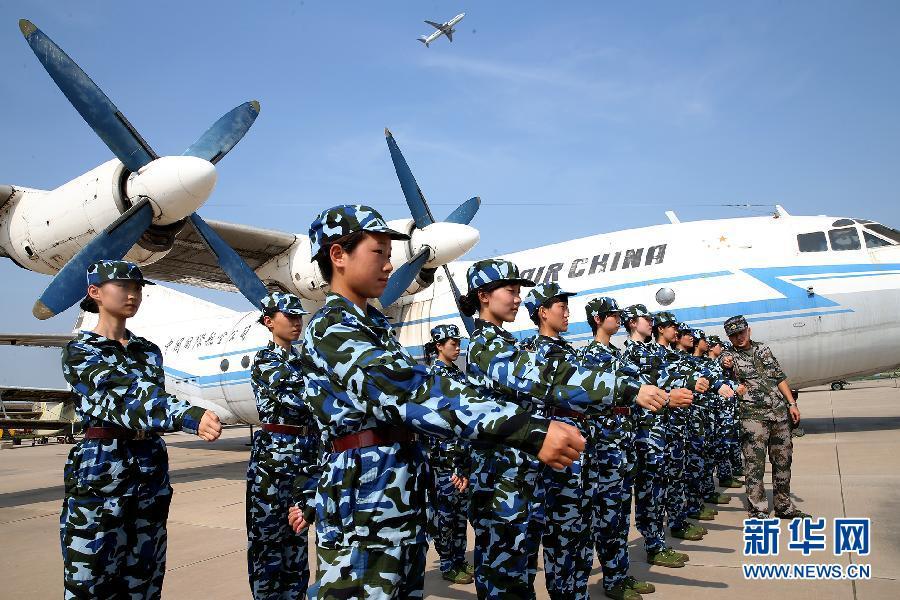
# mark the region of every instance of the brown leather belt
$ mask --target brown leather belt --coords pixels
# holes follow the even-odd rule
[[[574,411],[567,409],[558,407],[551,409],[551,416],[570,418],[580,422],[588,420],[585,414]]]
[[[632,412],[630,407],[615,406],[612,411],[614,415],[631,416]]]
[[[312,432],[312,428],[306,425],[302,426],[281,424],[264,423],[260,426],[262,430],[271,433],[292,435],[299,436],[309,436]]]
[[[342,436],[332,441],[332,451],[337,452],[373,446],[387,446],[396,443],[416,442],[417,438],[415,434],[407,429],[400,427],[387,426],[378,428],[364,430],[359,432]]]
[[[145,440],[154,439],[159,436],[154,432],[142,430],[134,430],[117,427],[86,427],[84,435],[85,439],[124,439],[141,441]]]

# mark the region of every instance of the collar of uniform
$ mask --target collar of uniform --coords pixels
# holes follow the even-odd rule
[[[514,343],[516,342],[516,338],[509,332],[503,328],[485,320],[476,317],[475,322],[475,328],[484,330],[484,331],[504,338],[508,341]]]
[[[332,309],[338,309],[351,314],[369,326],[373,326],[382,329],[391,330],[392,326],[385,315],[371,304],[367,304],[367,310],[365,313],[355,304],[341,295],[333,292],[327,293],[324,307]]]
[[[604,344],[596,340],[592,340],[587,346],[589,348],[599,348],[607,352],[611,352],[615,347],[611,342],[608,344]],[[627,345],[628,340],[626,340]]]
[[[270,340],[265,349],[268,352],[274,354],[283,360],[287,360],[293,358],[298,358],[300,354],[296,347],[292,344],[290,351],[286,350],[281,346],[277,344],[272,340]]]
[[[80,330],[75,339],[80,342],[96,346],[102,346],[113,345],[121,348],[122,344],[118,341],[106,337],[90,330]],[[150,347],[151,343],[145,339],[132,333],[130,330],[126,329],[127,341],[126,347],[134,345],[145,347]]]
[[[538,339],[561,347],[568,348],[570,345],[564,338],[560,337],[552,337],[541,334],[539,334]]]

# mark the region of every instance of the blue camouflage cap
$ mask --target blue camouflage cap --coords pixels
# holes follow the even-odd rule
[[[694,329],[689,326],[685,322],[681,322],[677,324],[678,330],[678,335],[688,335],[694,337]]]
[[[597,297],[589,301],[585,307],[585,311],[588,321],[592,321],[594,317],[605,314],[616,313],[621,313],[622,310],[617,303],[616,300],[610,297]]]
[[[678,325],[678,321],[674,313],[667,311],[661,311],[653,314],[653,325],[658,328],[670,325]]]
[[[455,339],[459,340],[463,337],[460,332],[459,328],[454,324],[448,324],[444,325],[440,325],[436,326],[429,331],[433,342],[438,343],[447,339]]]
[[[724,328],[727,335],[730,336],[744,331],[750,327],[746,319],[743,315],[737,315],[732,317],[731,317],[724,322]]]
[[[86,277],[87,285],[98,285],[111,281],[135,281],[145,285],[156,285],[152,282],[145,279],[140,269],[136,264],[122,260],[101,260],[91,264],[86,271]],[[79,307],[86,312],[99,313],[99,308],[94,300],[86,295],[80,302]]]
[[[88,268],[86,273],[87,285],[100,285],[109,281],[119,281],[128,280],[140,282],[143,285],[154,285],[153,283],[145,279],[140,269],[136,264],[122,260],[103,260],[92,263]]]
[[[707,337],[707,341],[711,349],[717,345],[721,345],[724,349],[724,345],[720,337],[715,335],[711,335]]]
[[[652,319],[651,315],[647,308],[644,304],[635,304],[627,307],[622,311],[622,318],[623,322],[640,317],[644,317],[648,319]]]
[[[531,289],[523,301],[529,315],[533,317],[539,308],[554,298],[568,298],[577,294],[563,291],[557,283],[546,283],[537,285]]]
[[[536,286],[534,281],[520,277],[518,267],[510,261],[501,259],[485,259],[474,263],[467,269],[467,280],[470,293],[485,285],[493,282],[500,281],[531,287]]]
[[[383,218],[378,211],[371,207],[363,205],[340,205],[328,209],[319,214],[309,227],[309,235],[311,247],[311,259],[315,259],[320,252],[331,242],[357,231],[363,231],[388,234],[391,239],[402,240],[410,239],[409,235],[389,228]]]
[[[692,332],[692,336],[697,340],[707,340],[706,335],[704,330],[698,328],[694,328],[690,331]]]
[[[287,315],[298,316],[309,314],[303,307],[301,300],[298,296],[290,293],[272,292],[261,300],[261,306],[264,314],[270,315],[279,312],[283,313]]]

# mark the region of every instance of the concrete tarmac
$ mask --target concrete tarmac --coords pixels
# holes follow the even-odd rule
[[[690,554],[691,560],[683,569],[648,567],[640,534],[632,527],[629,538],[632,574],[657,585],[652,599],[758,598],[783,595],[795,599],[900,599],[900,407],[900,392],[891,381],[859,383],[839,393],[824,389],[801,393],[800,404],[806,436],[795,439],[792,490],[798,507],[816,517],[828,517],[827,550],[804,557],[801,552],[789,550],[787,525],[783,523],[779,557],[744,558],[742,526],[744,494],[739,490],[730,505],[720,506],[716,521],[702,523],[711,531],[700,543],[674,540],[673,547]],[[247,427],[228,428],[220,441],[210,445],[185,434],[167,435],[174,497],[169,520],[168,562],[163,597],[174,599],[244,599],[250,597],[246,573],[246,543],[244,502],[246,465],[249,453]],[[50,599],[62,596],[62,569],[57,522],[63,495],[62,471],[70,446],[53,444],[40,447],[19,447],[0,451],[0,596],[7,598]],[[756,581],[744,579],[742,563],[871,564],[871,579],[862,581]],[[832,526],[834,517],[871,517],[872,547],[869,557],[832,556]],[[475,599],[474,585],[450,586],[441,579],[435,551],[430,548],[424,593],[430,598]],[[597,561],[589,583],[592,598],[604,598]],[[536,583],[538,598],[546,598],[542,571]]]

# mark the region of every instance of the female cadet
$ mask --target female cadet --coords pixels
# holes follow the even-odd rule
[[[707,469],[706,452],[707,437],[712,435],[708,425],[709,415],[714,397],[716,393],[712,385],[707,392],[699,395],[687,415],[685,447],[684,496],[686,518],[701,520],[714,520],[717,510],[704,504],[705,482]],[[697,329],[684,328],[680,330],[679,349],[688,356],[683,359],[693,363],[695,370],[711,375],[705,353],[707,347],[704,331]]]
[[[689,558],[687,554],[678,552],[667,545],[665,533],[665,500],[668,487],[668,423],[670,414],[677,406],[670,404],[664,412],[657,415],[640,409],[635,416],[635,449],[637,466],[634,486],[636,527],[643,536],[649,564],[672,568],[681,568]],[[636,304],[625,308],[622,313],[622,321],[629,336],[625,343],[624,355],[626,360],[637,367],[644,378],[658,382],[663,389],[680,388],[692,388],[698,391],[705,390],[704,380],[697,380],[674,369],[668,347],[669,338],[675,338],[674,317],[669,313],[659,313],[652,318],[644,305]],[[701,540],[700,532],[691,532],[687,539]]]
[[[517,346],[516,339],[501,326],[514,320],[519,307],[521,286],[534,283],[519,276],[518,266],[501,258],[475,262],[467,271],[469,293],[463,298],[462,307],[466,314],[480,313],[468,347],[467,366],[469,379],[485,396],[494,400],[518,402],[528,411],[534,411],[538,402],[551,409],[582,413],[612,404],[616,382],[615,374],[583,367],[576,361],[571,363],[564,348],[548,351],[555,342],[547,341],[547,353],[534,352]],[[479,598],[533,598],[538,549],[544,522],[543,491],[538,465],[529,457],[517,451],[488,444],[473,444],[473,472],[470,516],[476,536],[475,550],[476,586]],[[655,411],[662,405],[666,395],[651,385],[632,390],[631,396]],[[560,597],[573,598],[564,590],[553,589]]]
[[[165,570],[167,533],[166,522],[171,498],[166,447],[158,433],[177,431],[191,432],[210,442],[218,438],[222,427],[216,414],[187,403],[165,392],[161,352],[155,344],[126,330],[126,320],[135,315],[142,301],[142,287],[147,284],[139,268],[130,262],[104,260],[92,264],[87,271],[87,295],[81,303],[82,310],[100,314],[94,330],[81,330],[62,352],[63,375],[76,396],[76,413],[84,427],[84,439],[72,446],[64,471],[65,493],[60,521],[60,529],[66,598],[160,598]]]
[[[467,542],[467,517],[469,509],[469,484],[470,460],[468,442],[455,437],[444,439],[430,437],[426,440],[428,444],[428,464],[431,469],[433,481],[432,500],[435,527],[434,538],[435,547],[440,557],[440,568],[444,579],[456,584],[468,584],[473,582],[474,567],[466,562],[465,553]],[[465,374],[454,364],[459,356],[461,335],[458,326],[451,324],[437,326],[431,329],[431,339],[426,348],[426,356],[433,357],[431,372],[466,384]]]
[[[628,575],[630,564],[627,546],[633,490],[635,461],[633,408],[618,401],[609,413],[590,421],[592,431],[587,443],[584,460],[588,464],[591,502],[591,539],[588,556],[592,557],[591,546],[595,548],[602,567],[604,593],[612,599],[639,600],[641,594],[654,592],[656,586]],[[639,381],[649,381],[664,389],[672,383],[666,379],[656,380],[641,374],[637,366],[627,361],[622,353],[611,341],[611,337],[620,329],[622,312],[614,298],[598,297],[588,302],[585,307],[586,317],[594,338],[581,352],[581,359],[588,365],[606,366],[628,374]],[[678,388],[671,390],[669,406],[678,406],[690,403],[692,395],[689,390]],[[642,326],[637,326],[631,319],[631,328],[642,330],[634,333],[645,339],[650,330],[644,317]]]
[[[303,382],[300,352],[293,346],[301,334],[303,309],[300,298],[292,294],[275,292],[262,299],[263,313],[259,320],[272,333],[272,340],[256,354],[251,371],[251,384],[255,397],[262,427],[254,433],[247,475],[246,522],[248,538],[248,568],[251,591],[256,600],[264,599],[301,598],[306,594],[309,580],[308,536],[296,534],[285,521],[284,516],[294,501],[293,482],[298,472],[309,472],[315,464],[317,456],[318,434],[310,412],[303,399]]]
[[[720,397],[716,413],[716,419],[719,433],[716,440],[717,446],[714,452],[716,459],[716,468],[719,485],[725,488],[743,488],[743,481],[738,479],[735,467],[734,457],[741,455],[738,431],[739,424],[736,417],[737,407],[737,396],[742,396],[746,390],[745,384],[739,384],[735,390],[736,394],[730,398]],[[723,370],[723,375],[728,378],[733,379],[732,369],[725,369],[718,359],[726,347],[719,336],[708,336],[709,349],[708,354],[709,358]],[[739,460],[736,466],[740,466]]]
[[[297,488],[304,491],[315,489],[315,501],[302,494],[300,507],[289,511],[289,523],[299,531],[315,518],[317,533],[317,580],[308,593],[311,598],[371,599],[422,598],[427,544],[425,528],[426,463],[415,434],[446,437],[455,436],[511,445],[561,469],[572,462],[583,448],[583,440],[576,429],[532,415],[511,403],[484,400],[475,390],[449,378],[430,373],[406,352],[386,317],[368,302],[382,295],[393,267],[390,261],[391,239],[408,239],[407,235],[391,230],[374,208],[345,204],[323,211],[310,226],[311,255],[330,288],[323,307],[312,317],[304,333],[303,360],[306,400],[327,444],[311,482],[299,477]]]

